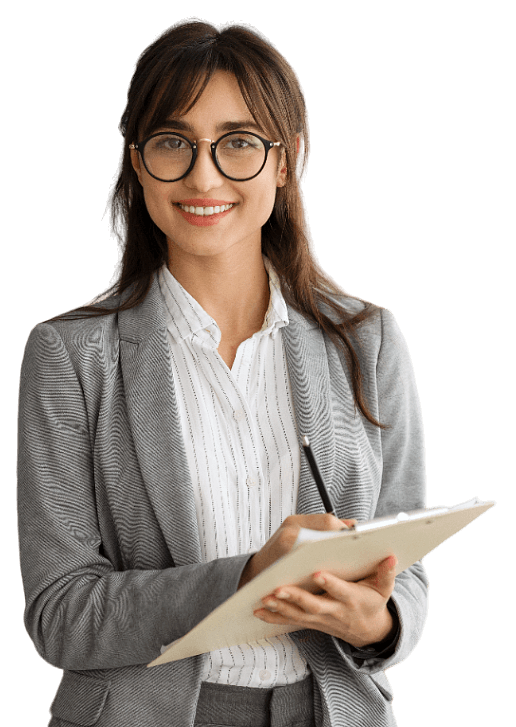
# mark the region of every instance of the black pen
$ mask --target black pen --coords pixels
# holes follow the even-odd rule
[[[324,482],[313,453],[307,436],[302,436],[302,443],[306,457],[307,457],[309,465],[325,508],[326,512],[332,514],[337,517],[335,510],[332,504]]]

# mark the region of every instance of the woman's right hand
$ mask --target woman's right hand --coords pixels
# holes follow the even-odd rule
[[[341,520],[328,513],[320,514],[296,515],[288,516],[276,531],[260,550],[251,557],[244,569],[238,586],[238,590],[272,564],[291,550],[297,538],[301,528],[324,531],[329,530],[341,530],[346,527],[350,527],[358,521],[350,519]]]

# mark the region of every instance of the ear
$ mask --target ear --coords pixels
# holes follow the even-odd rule
[[[142,178],[141,159],[140,155],[137,150],[131,148],[130,152],[132,165],[138,177],[140,184],[142,184]]]
[[[286,160],[286,156],[283,148],[279,169],[277,183],[277,187],[283,187],[286,183],[287,173]],[[299,154],[300,148],[300,136],[298,133],[296,136],[296,154]]]

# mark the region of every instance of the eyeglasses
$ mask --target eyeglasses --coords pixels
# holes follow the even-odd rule
[[[150,136],[142,142],[130,144],[128,148],[137,150],[140,154],[147,172],[157,180],[165,182],[174,182],[186,177],[193,169],[198,153],[197,144],[202,141],[210,142],[211,153],[214,163],[223,176],[234,181],[247,181],[257,176],[264,169],[269,151],[275,146],[282,145],[280,141],[274,142],[267,140],[252,132],[237,131],[225,134],[216,141],[209,139],[201,139],[193,142],[179,133],[160,132]]]

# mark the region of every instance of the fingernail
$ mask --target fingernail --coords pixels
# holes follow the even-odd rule
[[[280,591],[275,593],[275,596],[280,599],[288,599],[290,598],[290,594],[286,592],[282,591]]]
[[[326,582],[325,578],[319,573],[318,573],[314,575],[314,581],[320,585],[322,585],[326,583]]]

